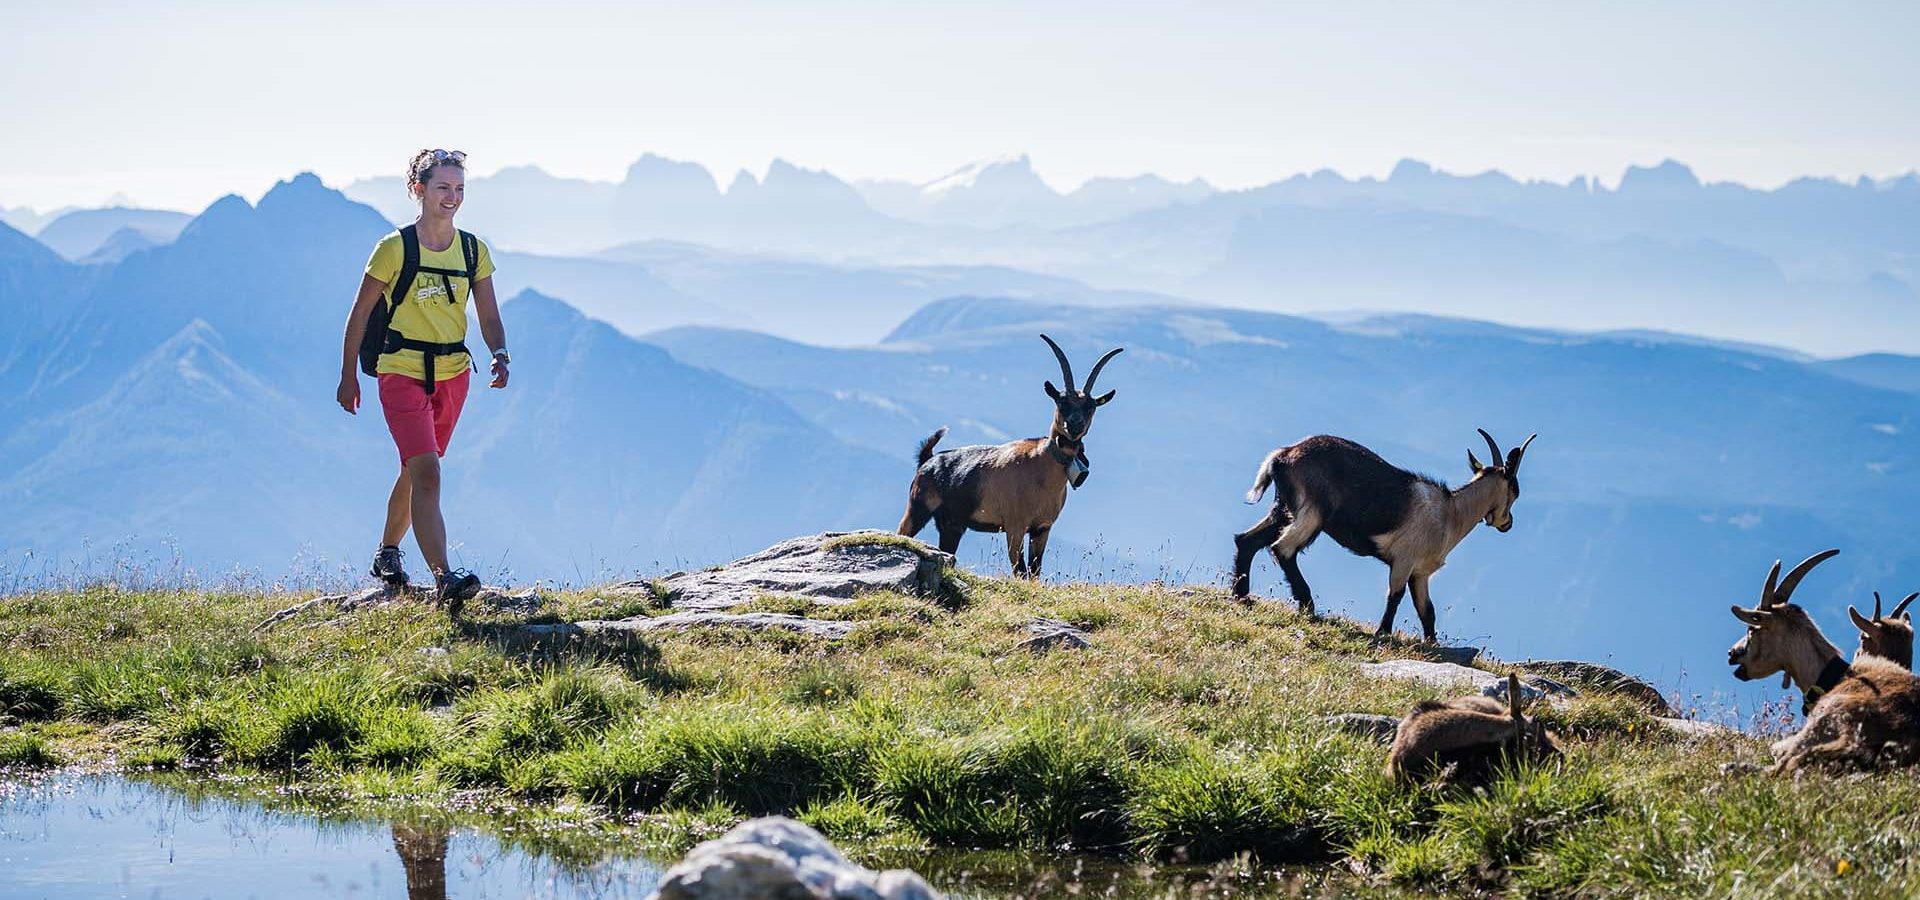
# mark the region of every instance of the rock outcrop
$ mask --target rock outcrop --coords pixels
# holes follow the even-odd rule
[[[1662,694],[1649,683],[1609,667],[1593,663],[1573,660],[1526,660],[1514,664],[1515,668],[1527,673],[1548,676],[1586,686],[1593,692],[1619,694],[1642,703],[1656,717],[1674,717],[1675,713]]]
[[[1038,654],[1057,649],[1079,650],[1091,647],[1091,642],[1086,632],[1067,622],[1046,618],[1037,618],[1025,627],[1029,637],[1019,643],[1020,648]]]
[[[645,594],[681,610],[722,610],[748,604],[767,596],[804,598],[821,603],[845,602],[865,593],[887,590],[931,596],[941,592],[946,574],[955,564],[952,556],[914,540],[885,532],[865,531],[845,533],[827,533],[790,539],[752,555],[704,571],[675,573],[657,581],[632,581],[613,586],[603,593],[612,596]]]
[[[736,614],[700,611],[688,611],[653,617],[637,617],[619,620],[602,620],[522,626],[518,631],[526,637],[547,639],[613,635],[625,633],[642,634],[659,631],[681,631],[709,627],[729,627],[753,630],[782,630],[830,639],[844,638],[855,628],[855,623],[814,619],[791,614],[758,612]]]
[[[1377,663],[1362,664],[1361,671],[1370,677],[1393,678],[1416,681],[1442,688],[1469,688],[1483,695],[1505,701],[1508,687],[1504,677],[1487,671],[1454,664],[1416,660],[1396,659]],[[1548,696],[1574,697],[1577,693],[1557,682],[1542,683],[1523,679],[1521,683],[1522,703],[1528,704]]]
[[[873,871],[850,863],[817,831],[795,820],[778,816],[748,820],[720,837],[696,846],[685,859],[668,871],[650,900],[939,900],[941,895],[916,874],[905,870]]]

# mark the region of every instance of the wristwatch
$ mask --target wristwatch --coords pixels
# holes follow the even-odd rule
[[[510,354],[506,348],[500,348],[492,352],[492,357],[504,364],[510,365]]]

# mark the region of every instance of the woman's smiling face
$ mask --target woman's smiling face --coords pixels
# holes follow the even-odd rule
[[[423,183],[416,188],[422,203],[423,215],[451,218],[459,208],[464,198],[464,171],[459,167],[448,163],[435,166],[428,174]]]

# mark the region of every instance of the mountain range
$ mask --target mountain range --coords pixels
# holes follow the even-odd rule
[[[1442,631],[1509,655],[1607,659],[1683,689],[1719,689],[1730,601],[1748,599],[1771,560],[1839,546],[1845,550],[1800,596],[1832,634],[1846,634],[1845,603],[1920,587],[1909,550],[1920,486],[1912,435],[1920,426],[1920,358],[1889,354],[1822,360],[1794,350],[1652,331],[1583,332],[1411,314],[1308,317],[1198,303],[1007,268],[839,261],[648,240],[574,258],[501,250],[499,279],[516,366],[510,390],[476,390],[449,457],[447,506],[459,560],[492,576],[582,581],[721,560],[796,533],[897,522],[917,441],[944,424],[950,446],[1043,434],[1050,410],[1039,384],[1060,376],[1037,333],[1055,335],[1083,366],[1109,346],[1127,347],[1101,378],[1119,397],[1099,414],[1089,445],[1093,478],[1070,498],[1048,564],[1061,577],[1219,582],[1234,533],[1261,514],[1237,501],[1268,449],[1316,432],[1349,435],[1402,464],[1459,482],[1481,426],[1511,444],[1537,431],[1512,534],[1473,534],[1434,581]],[[373,403],[352,419],[333,406],[341,319],[369,247],[392,225],[386,216],[300,174],[253,203],[223,197],[165,242],[116,259],[78,265],[11,227],[0,233],[0,509],[0,566],[54,572],[104,548],[176,554],[200,571],[356,573],[371,548],[395,460]],[[1384,576],[1377,564],[1320,545],[1302,563],[1329,609],[1375,617]],[[974,534],[962,548],[968,565],[1003,572],[1001,539]],[[1231,200],[1223,194],[1127,217],[1186,216]],[[654,161],[656,198],[671,175],[699,195],[698,173]],[[1276,572],[1261,562],[1255,588],[1283,596]],[[1264,233],[1304,206],[1249,219]],[[1568,242],[1620,240],[1597,232]]]
[[[1047,186],[1025,156],[977,164],[931,182],[854,181],[776,160],[763,178],[739,172],[726,188],[699,164],[646,155],[617,184],[557,178],[529,166],[473,179],[472,226],[508,248],[550,256],[581,256],[636,242],[692,243],[730,253],[862,267],[987,266],[1062,277],[1099,289],[1138,291],[1260,310],[1313,313],[1365,309],[1480,318],[1525,326],[1586,329],[1665,329],[1828,354],[1920,351],[1920,271],[1920,175],[1846,183],[1808,177],[1769,191],[1702,181],[1677,161],[1628,169],[1614,188],[1584,177],[1565,183],[1515,180],[1496,171],[1461,177],[1405,160],[1387,178],[1347,178],[1327,170],[1235,192],[1159,178],[1096,179],[1067,194]],[[355,182],[344,189],[397,221],[413,215],[396,177]]]

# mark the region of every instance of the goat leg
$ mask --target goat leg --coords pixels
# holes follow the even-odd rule
[[[1024,528],[1007,528],[1006,533],[1008,554],[1013,576],[1018,577],[1028,577],[1028,570],[1023,555],[1023,544],[1026,532]]]
[[[1051,525],[1031,527],[1027,532],[1028,542],[1028,566],[1031,577],[1035,579],[1040,578],[1042,563],[1050,533]]]
[[[936,522],[939,534],[939,547],[941,551],[951,555],[956,554],[960,543],[967,530],[965,522]]]
[[[1276,547],[1274,554],[1281,566],[1293,598],[1302,613],[1311,617],[1317,615],[1311,589],[1297,565],[1297,553],[1283,555]]]
[[[1246,598],[1250,592],[1250,570],[1253,559],[1261,548],[1271,545],[1278,536],[1285,523],[1285,516],[1277,506],[1264,518],[1249,529],[1236,535],[1234,539],[1236,548],[1232,591],[1235,598]]]
[[[1389,592],[1387,596],[1385,612],[1376,633],[1376,637],[1384,638],[1391,635],[1398,608],[1407,590],[1408,580],[1406,575],[1395,572],[1390,579]]]
[[[1425,641],[1431,644],[1437,642],[1435,611],[1429,592],[1428,574],[1415,574],[1410,578],[1409,585],[1411,589],[1415,609],[1421,623]]]

